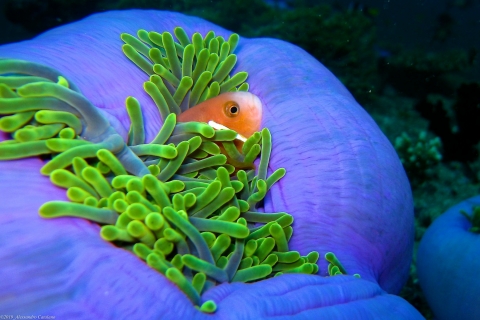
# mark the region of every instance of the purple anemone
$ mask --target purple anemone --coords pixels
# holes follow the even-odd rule
[[[480,235],[470,230],[473,226],[478,226],[478,220],[473,223],[462,212],[472,217],[474,208],[480,206],[480,196],[477,195],[461,202],[450,208],[435,220],[425,233],[418,248],[417,263],[418,279],[429,305],[434,313],[436,319],[444,320],[453,319],[478,319],[480,315],[480,305],[478,301],[480,294],[480,280],[478,276],[480,265],[479,253],[480,249]]]
[[[137,317],[152,318],[263,318],[277,317],[292,318],[365,319],[381,318],[416,319],[421,315],[402,299],[396,296],[408,276],[413,244],[413,206],[409,183],[393,148],[374,122],[339,81],[315,59],[296,46],[274,39],[241,39],[236,52],[238,59],[237,70],[249,72],[250,91],[260,98],[264,106],[262,126],[270,129],[274,141],[269,169],[286,168],[288,174],[272,188],[265,202],[265,212],[286,211],[295,217],[294,233],[289,247],[303,254],[316,250],[322,255],[333,251],[350,274],[360,273],[361,279],[350,276],[327,277],[327,262],[319,261],[319,275],[285,275],[251,284],[222,284],[207,291],[202,298],[214,300],[219,308],[212,316],[200,313],[176,286],[131,253],[101,239],[98,225],[79,218],[41,219],[37,209],[47,201],[66,200],[65,190],[54,186],[39,171],[44,161],[38,158],[0,162],[0,250],[2,282],[0,289],[0,310],[6,314],[54,315],[58,318],[113,319]],[[206,21],[176,13],[132,10],[96,14],[81,21],[52,30],[32,40],[1,46],[0,57],[26,60],[49,66],[64,74],[101,111],[119,134],[126,138],[129,122],[124,103],[126,96],[135,96],[141,103],[145,120],[146,141],[152,141],[162,123],[156,107],[141,87],[147,76],[122,54],[120,33],[135,34],[138,29],[172,32],[175,26],[182,26],[187,33],[212,31],[226,38],[231,33]],[[8,136],[1,132],[0,141]]]

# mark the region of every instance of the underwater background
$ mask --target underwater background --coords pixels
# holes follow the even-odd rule
[[[480,181],[480,132],[478,124],[480,119],[480,70],[478,53],[480,49],[480,0],[380,1],[263,1],[259,0],[215,1],[119,0],[89,1],[85,0],[69,1],[0,0],[0,44],[29,39],[49,29],[81,19],[93,13],[119,9],[139,8],[176,11],[201,17],[248,38],[259,37],[279,38],[302,47],[332,71],[352,93],[357,100],[374,119],[396,149],[407,173],[413,190],[415,209],[415,249],[410,278],[400,295],[415,307],[429,320],[433,316],[419,285],[416,270],[416,249],[427,227],[448,208],[479,193]]]

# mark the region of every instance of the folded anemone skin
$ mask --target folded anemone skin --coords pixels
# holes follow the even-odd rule
[[[334,252],[350,274],[359,273],[361,280],[351,276],[327,277],[327,262],[320,258],[318,275],[285,275],[250,284],[238,283],[219,285],[206,292],[202,298],[214,300],[219,308],[212,316],[198,311],[177,287],[134,255],[101,239],[98,224],[77,218],[41,219],[37,209],[48,200],[67,200],[65,190],[54,186],[39,171],[45,161],[39,158],[0,161],[0,256],[1,262],[0,309],[3,314],[31,314],[54,315],[59,319],[117,319],[141,317],[147,319],[192,319],[215,318],[242,319],[310,319],[323,317],[329,319],[422,319],[421,314],[397,295],[408,275],[413,243],[413,205],[409,183],[393,148],[378,127],[335,76],[302,49],[280,40],[242,38],[236,50],[238,61],[236,70],[249,72],[250,89],[263,103],[263,126],[272,132],[273,145],[269,171],[286,167],[287,175],[273,186],[265,201],[264,212],[286,211],[295,218],[290,248],[304,255],[316,249],[322,257],[326,252]],[[138,99],[142,107],[147,141],[152,141],[162,124],[157,108],[141,87],[147,76],[122,54],[120,33],[136,34],[138,29],[161,32],[183,27],[189,36],[196,31],[204,35],[211,30],[227,38],[231,33],[202,19],[171,12],[130,10],[95,14],[83,20],[51,30],[31,40],[0,46],[0,57],[27,60],[55,68],[78,88],[104,115],[119,134],[126,140],[129,122],[125,107],[125,98],[132,95]],[[7,134],[0,132],[0,140],[8,139]]]

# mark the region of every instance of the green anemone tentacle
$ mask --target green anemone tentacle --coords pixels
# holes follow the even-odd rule
[[[204,38],[198,33],[194,33],[190,39],[182,28],[176,27],[174,33],[179,42],[176,42],[172,34],[168,32],[159,33],[151,31],[139,30],[137,34],[138,38],[128,34],[122,34],[121,38],[125,43],[123,48],[125,55],[149,76],[151,82],[153,77],[158,77],[154,82],[161,86],[161,79],[166,87],[157,91],[152,85],[146,85],[146,89],[157,105],[164,120],[169,113],[179,113],[207,99],[228,91],[248,91],[248,85],[245,81],[249,75],[245,72],[240,72],[234,75],[229,76],[237,61],[237,57],[233,53],[239,42],[238,34],[232,34],[227,41],[222,36],[216,36],[212,30]]]
[[[462,210],[459,212],[466,217],[468,221],[472,224],[472,227],[468,230],[474,233],[480,233],[480,206],[476,206],[472,208],[472,213],[470,216],[466,211]]]

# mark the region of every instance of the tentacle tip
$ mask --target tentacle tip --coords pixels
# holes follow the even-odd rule
[[[209,300],[207,301],[206,301],[199,307],[200,311],[201,311],[205,313],[213,313],[217,310],[217,306],[215,302],[213,300]]]

